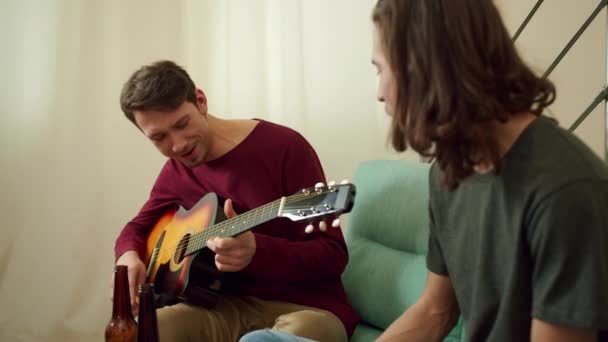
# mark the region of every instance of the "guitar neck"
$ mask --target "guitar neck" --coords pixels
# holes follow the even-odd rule
[[[186,251],[186,255],[194,253],[204,248],[208,240],[215,237],[232,237],[249,230],[255,227],[278,217],[282,206],[286,198],[282,198],[229,219],[208,227],[200,233],[193,234],[190,238]]]

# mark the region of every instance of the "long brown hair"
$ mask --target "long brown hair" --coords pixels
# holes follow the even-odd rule
[[[473,172],[473,166],[482,161],[493,165],[497,171],[500,167],[500,157],[497,143],[488,127],[491,122],[505,122],[515,113],[530,112],[538,116],[555,99],[555,89],[552,83],[535,75],[519,56],[496,8],[491,0],[378,0],[372,15],[372,20],[379,31],[384,51],[394,75],[397,89],[390,136],[394,149],[404,151],[410,146],[424,157],[436,160],[443,173],[443,182],[451,189],[456,188],[461,181]]]
[[[186,71],[174,62],[166,60],[162,60],[143,66],[133,73],[126,83],[123,86],[120,97],[120,102],[121,108],[126,117],[132,122],[137,125],[134,118],[134,111],[156,110],[167,111],[174,110],[187,101],[197,105],[196,90],[196,86]]]

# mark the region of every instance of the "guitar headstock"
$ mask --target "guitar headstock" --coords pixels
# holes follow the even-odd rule
[[[297,193],[286,198],[277,216],[286,217],[294,221],[309,221],[322,220],[331,215],[339,216],[341,214],[349,212],[353,208],[356,191],[355,185],[344,180],[340,185],[330,181],[327,185],[318,182],[314,187],[302,189]],[[320,221],[319,227],[323,232],[326,228],[325,221]],[[306,227],[307,234],[313,231],[312,224]],[[333,227],[339,227],[339,221],[337,218],[332,224]]]

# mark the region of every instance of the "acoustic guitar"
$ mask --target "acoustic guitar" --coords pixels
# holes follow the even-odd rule
[[[295,221],[305,221],[310,222],[306,229],[307,234],[312,231],[312,222],[321,220],[331,215],[339,215],[350,211],[354,203],[355,187],[352,183],[338,185],[318,186],[303,189],[293,195],[280,198],[272,202],[226,220],[222,209],[218,204],[218,197],[213,193],[209,193],[197,202],[189,211],[182,207],[166,212],[158,221],[147,238],[146,259],[148,267],[148,282],[154,283],[156,292],[168,298],[177,298],[192,304],[208,308],[214,306],[217,301],[217,297],[222,287],[223,275],[215,266],[213,252],[206,247],[207,240],[214,237],[234,237],[274,218],[285,217]],[[319,226],[323,231],[327,225],[322,220]]]

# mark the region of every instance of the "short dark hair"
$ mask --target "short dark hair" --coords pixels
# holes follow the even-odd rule
[[[535,75],[519,56],[492,0],[378,0],[372,14],[372,19],[379,32],[381,44],[394,75],[397,87],[395,109],[393,114],[390,135],[393,147],[398,151],[404,151],[410,146],[424,157],[436,160],[443,173],[443,182],[451,189],[456,188],[461,180],[473,173],[473,166],[481,161],[491,162],[497,171],[501,165],[497,142],[487,128],[488,123],[497,120],[504,123],[515,113],[530,112],[538,116],[555,100],[555,87],[551,82]]]
[[[134,111],[157,110],[174,110],[187,101],[197,105],[196,90],[196,86],[186,71],[174,62],[166,60],[162,60],[146,65],[135,71],[124,85],[121,92],[120,99],[121,108],[126,117],[135,124]]]

